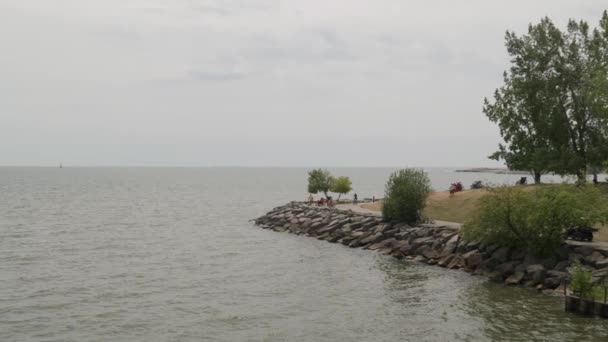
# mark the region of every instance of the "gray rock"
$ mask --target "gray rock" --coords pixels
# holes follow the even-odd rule
[[[421,255],[417,255],[414,259],[414,261],[423,262],[427,260]]]
[[[561,246],[556,249],[554,253],[558,260],[561,261],[568,260],[569,252],[567,245],[563,244]]]
[[[566,260],[565,261],[561,261],[553,268],[557,271],[565,271],[567,267],[571,266],[570,265],[570,262]]]
[[[485,248],[485,252],[489,254],[490,255],[491,255],[501,246],[495,245],[487,245]]]
[[[600,269],[608,267],[608,258],[604,258],[604,259],[595,263],[596,268]]]
[[[574,249],[574,252],[581,255],[586,256],[590,255],[596,250],[590,246],[579,246]]]
[[[605,259],[604,255],[596,250],[589,255],[584,257],[584,262],[589,265],[596,266],[597,263]]]
[[[549,257],[540,261],[541,264],[547,269],[551,269],[555,267],[558,261],[556,257]]]
[[[562,282],[562,278],[556,277],[549,277],[543,280],[543,289],[554,289],[558,287]]]
[[[509,247],[502,247],[498,249],[493,253],[492,254],[492,258],[496,259],[499,261],[504,263],[505,262],[509,259],[509,254],[510,250]]]
[[[504,278],[502,274],[501,273],[496,271],[493,271],[489,273],[488,276],[491,281],[498,282],[502,282]]]
[[[380,241],[384,238],[383,234],[381,232],[377,232],[377,233],[371,235],[365,238],[361,239],[361,242],[360,240],[361,245],[372,244],[376,243]]]
[[[508,277],[507,278],[504,282],[508,285],[516,285],[520,284],[524,277],[524,272],[515,272],[515,273]]]
[[[524,260],[527,254],[527,250],[524,248],[518,248],[511,253],[510,259],[512,260],[516,260],[521,261],[519,260]]]
[[[444,256],[454,253],[455,250],[458,245],[459,236],[458,235],[454,235],[446,242],[441,252],[441,255]]]
[[[547,276],[550,277],[555,277],[562,278],[562,279],[566,278],[568,274],[566,272],[562,272],[553,270],[551,270],[547,272]]]
[[[463,257],[465,260],[466,267],[472,270],[473,270],[479,266],[482,262],[483,261],[483,257],[481,253],[477,250],[473,250],[464,254]]]
[[[399,250],[402,254],[406,256],[414,254],[416,250],[415,246],[412,245],[408,243],[408,244],[403,245]]]
[[[417,238],[412,241],[411,244],[417,246],[425,244],[431,244],[434,242],[434,238],[432,237],[420,237],[422,238]]]
[[[514,269],[517,263],[515,262],[506,262],[497,266],[493,271],[498,272],[502,275],[503,279],[514,273]]]
[[[535,285],[543,282],[547,274],[547,272],[545,269],[541,269],[531,273],[531,279],[533,284]]]
[[[448,265],[448,268],[453,269],[457,269],[464,268],[466,264],[464,258],[460,255],[456,254],[458,255],[455,255]]]
[[[545,268],[543,265],[539,264],[534,264],[526,267],[526,273],[532,274],[536,272],[541,270],[545,270]]]
[[[571,253],[568,258],[568,260],[570,264],[574,264],[578,262],[582,262],[584,258],[585,257],[581,254],[575,253]]]
[[[429,246],[427,245],[421,247],[415,252],[418,254],[422,255],[426,258],[429,259],[433,259],[438,257],[438,253]]]
[[[454,254],[450,254],[450,255],[445,256],[441,258],[437,264],[438,265],[442,267],[447,267],[450,263],[454,257],[455,256]]]

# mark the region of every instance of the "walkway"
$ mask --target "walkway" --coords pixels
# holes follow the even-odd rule
[[[337,204],[335,209],[343,210],[347,211],[350,210],[357,213],[369,215],[381,216],[381,212],[371,210],[364,208],[357,204]],[[437,220],[433,220],[434,224],[441,226],[444,226],[452,228],[460,229],[463,224],[453,222],[441,221]]]

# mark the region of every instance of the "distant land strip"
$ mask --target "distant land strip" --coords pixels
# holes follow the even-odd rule
[[[529,174],[529,172],[523,171],[510,170],[505,168],[491,168],[482,167],[478,168],[471,168],[467,169],[457,170],[454,172],[469,172],[484,173],[505,174]]]

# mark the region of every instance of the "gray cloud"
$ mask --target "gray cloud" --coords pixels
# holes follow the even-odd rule
[[[0,57],[0,147],[0,164],[45,164],[59,158],[78,164],[128,164],[144,160],[191,165],[334,164],[346,165],[403,164],[421,165],[472,164],[493,164],[485,158],[499,142],[498,130],[481,113],[481,102],[500,84],[502,71],[509,66],[503,42],[504,30],[525,31],[529,23],[547,15],[563,27],[569,17],[585,19],[595,26],[605,6],[596,1],[541,0],[531,1],[434,0],[430,1],[366,0],[305,1],[219,0],[121,0],[41,1],[5,0],[0,3],[2,53]],[[188,152],[172,158],[172,148],[160,149],[155,146],[171,146]],[[194,153],[203,146],[212,146],[214,150],[205,154]]]

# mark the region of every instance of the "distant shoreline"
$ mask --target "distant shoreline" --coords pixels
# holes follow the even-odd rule
[[[481,167],[479,168],[473,168],[457,170],[454,172],[459,172],[480,173],[484,173],[505,174],[518,174],[525,175],[529,174],[529,172],[523,171],[519,171],[511,170],[504,168],[491,168]]]

